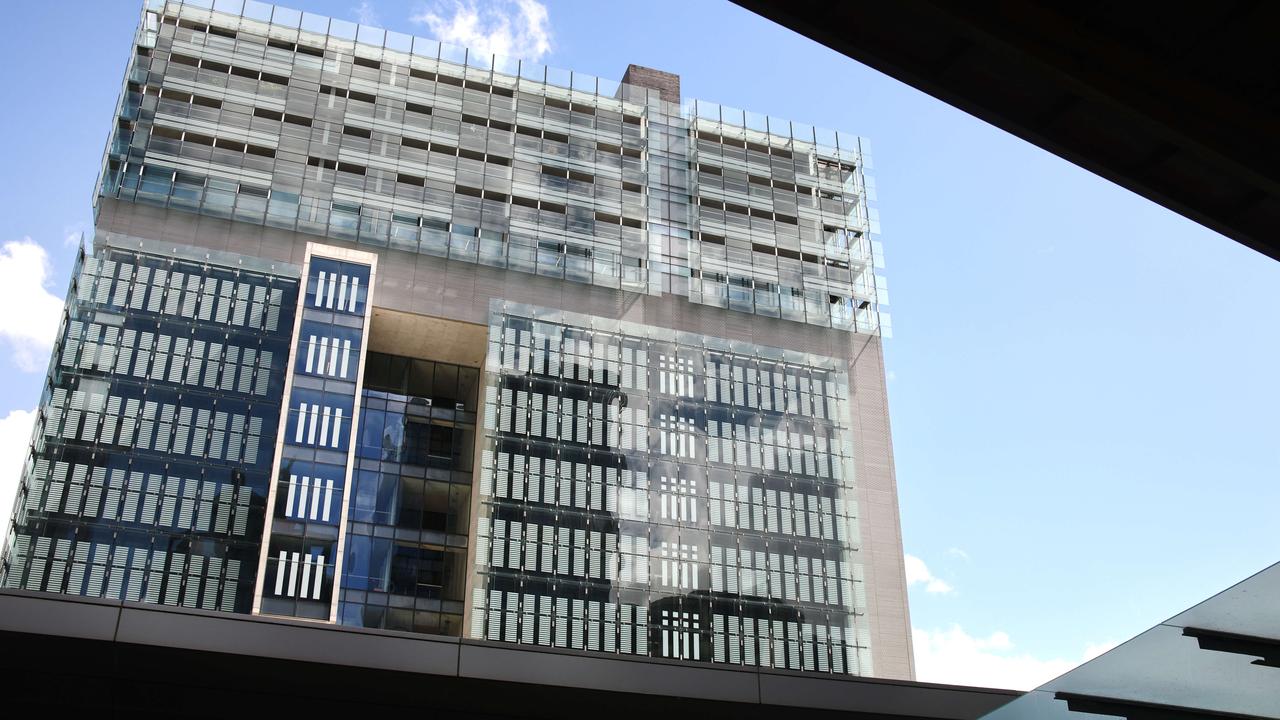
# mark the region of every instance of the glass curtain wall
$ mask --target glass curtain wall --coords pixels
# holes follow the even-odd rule
[[[298,287],[297,278],[198,261],[106,247],[79,259],[50,366],[3,560],[3,585],[8,587],[238,612],[250,611],[274,446]]]
[[[880,256],[866,139],[700,101],[664,102],[655,90],[474,52],[414,37],[255,3],[245,4],[243,15],[173,1],[151,3],[140,28],[100,179],[99,196],[162,206],[349,241],[640,293],[678,295],[697,303],[868,334],[889,328],[878,307],[887,303]]]
[[[468,540],[479,369],[378,353],[371,353],[367,361],[357,454],[358,460],[351,505],[339,621],[347,625],[457,636],[461,634]]]
[[[853,485],[847,378],[837,362],[817,356],[570,313],[503,304],[493,313],[485,381],[484,431],[470,636],[486,639],[707,662],[853,674],[871,672]]]
[[[281,447],[267,551],[261,564],[264,570],[260,603],[256,610],[264,613],[327,620],[333,618],[336,572],[349,465],[357,412],[357,383],[365,357],[363,339],[371,312],[371,287],[377,270],[365,262],[347,262],[323,255],[333,248],[308,246],[305,291],[286,400],[288,411]]]

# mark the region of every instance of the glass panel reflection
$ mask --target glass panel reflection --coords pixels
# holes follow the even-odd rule
[[[508,306],[492,315],[486,383],[475,589],[471,599],[472,637],[698,661],[853,674],[870,672],[870,656],[865,627],[848,430],[844,423],[847,381],[838,362],[739,343],[731,353],[716,338],[665,339],[669,331],[577,315]]]
[[[477,369],[371,352],[367,361],[360,425],[359,466],[355,475],[356,493],[351,506],[340,620],[343,624],[433,634],[459,634],[462,624],[468,529],[470,525],[471,470],[474,441]]]
[[[201,252],[190,257],[168,247],[163,255],[103,244],[92,255],[80,254],[41,402],[40,419],[23,472],[0,579],[4,587],[236,612],[250,612],[280,410],[298,288],[297,276],[255,271]]]

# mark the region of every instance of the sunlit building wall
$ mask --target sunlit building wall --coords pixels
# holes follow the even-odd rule
[[[905,678],[913,675],[881,343],[888,327],[866,140],[680,97],[678,76],[632,65],[621,84],[254,2],[152,2],[143,10],[97,190],[95,236],[74,277],[4,555],[5,586],[307,619],[337,624],[699,662]]]

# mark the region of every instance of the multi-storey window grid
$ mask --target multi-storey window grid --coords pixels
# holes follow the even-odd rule
[[[149,9],[139,30],[98,194],[395,249],[639,292],[679,294],[697,303],[859,332],[889,331],[879,246],[864,139],[694,101],[680,105],[660,101],[656,91],[543,68],[392,33],[248,3],[238,16],[172,1]]]
[[[357,381],[365,361],[364,338],[371,311],[371,292],[375,271],[372,256],[308,244],[296,334],[298,342],[284,400],[287,408],[272,495],[274,502],[266,522],[269,534],[266,550],[258,560],[264,574],[259,579],[254,611],[327,620],[336,616],[337,578],[342,536],[358,404]]]
[[[674,345],[638,325],[507,305],[493,314],[485,389],[485,444],[482,456],[471,634],[478,637],[721,662],[847,673],[865,673],[871,668],[857,545],[858,532],[845,424],[847,392],[843,371],[829,359],[762,348],[754,355],[707,346]],[[667,376],[671,358],[686,358],[706,371],[705,388],[691,382],[684,390]],[[647,640],[641,651],[635,609],[644,608]]]
[[[479,370],[442,363],[374,354],[366,371],[356,483],[350,509],[339,619],[345,625],[451,635],[462,634],[464,588],[469,570],[466,557],[470,519],[471,477]]]
[[[96,253],[79,257],[15,510],[14,537],[2,566],[5,586],[242,612],[248,610],[261,529],[252,518],[261,514],[289,344],[278,333],[291,324],[298,282],[291,277],[199,260],[120,249],[107,236]],[[86,530],[106,526],[115,534],[111,542]]]

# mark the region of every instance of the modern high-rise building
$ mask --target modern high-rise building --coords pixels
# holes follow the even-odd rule
[[[888,330],[866,140],[681,97],[678,76],[632,65],[618,83],[254,2],[146,1],[96,190],[93,250],[82,250],[67,299],[0,568],[7,588],[692,663],[911,679],[913,666],[881,343]]]

